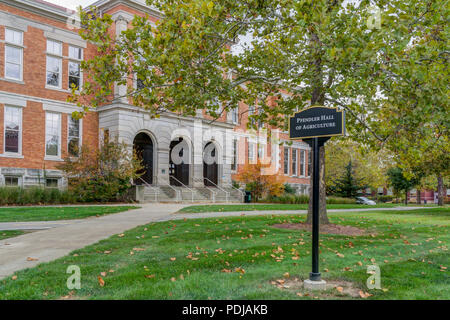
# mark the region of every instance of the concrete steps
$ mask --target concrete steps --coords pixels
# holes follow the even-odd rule
[[[233,203],[240,203],[243,201],[241,192],[231,188],[222,188],[223,190],[213,187],[196,187],[190,188],[171,186],[154,186],[150,187],[145,187],[144,194],[144,199],[140,202],[147,203],[155,203],[162,202],[171,203],[175,202],[190,203],[226,203],[224,202]],[[227,198],[226,192],[228,192],[228,196]]]

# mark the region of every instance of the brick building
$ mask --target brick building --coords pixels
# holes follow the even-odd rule
[[[0,0],[0,62],[0,185],[27,187],[37,185],[64,188],[67,182],[57,167],[67,156],[76,156],[76,148],[86,144],[90,149],[97,148],[106,135],[125,142],[140,152],[146,167],[146,172],[138,183],[143,184],[145,194],[175,195],[182,197],[197,194],[199,198],[222,194],[230,198],[235,190],[231,186],[232,178],[243,164],[261,159],[270,159],[274,173],[278,172],[301,193],[306,193],[309,185],[310,162],[309,145],[297,140],[291,145],[280,148],[278,143],[271,143],[266,136],[246,130],[249,115],[256,111],[255,107],[242,104],[231,112],[225,113],[219,120],[212,123],[204,113],[199,111],[196,117],[185,117],[167,112],[157,119],[151,119],[148,113],[132,105],[128,99],[119,98],[127,89],[123,86],[115,86],[117,97],[112,103],[93,110],[80,120],[73,119],[71,115],[78,108],[67,101],[71,84],[83,86],[83,75],[80,69],[80,62],[96,53],[94,45],[83,40],[71,23],[74,14],[71,10],[39,0]],[[111,32],[119,33],[127,28],[134,15],[149,14],[152,21],[162,18],[158,12],[146,6],[143,0],[101,0],[93,4],[103,12],[112,16],[114,23]],[[280,141],[288,141],[288,132],[274,130]],[[217,160],[211,164],[204,161],[205,152]],[[174,149],[183,160],[181,164],[172,159]],[[259,133],[265,131],[261,125]]]

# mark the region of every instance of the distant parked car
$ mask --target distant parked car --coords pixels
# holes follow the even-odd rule
[[[356,197],[356,203],[359,204],[372,205],[376,205],[376,202],[365,197]]]

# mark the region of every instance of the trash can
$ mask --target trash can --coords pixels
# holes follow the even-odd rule
[[[251,192],[249,191],[245,191],[244,203],[250,203],[251,201]]]

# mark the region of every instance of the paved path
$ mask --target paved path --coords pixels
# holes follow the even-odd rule
[[[247,211],[231,212],[187,213],[174,213],[190,204],[145,204],[139,209],[99,217],[80,220],[41,221],[31,222],[12,222],[0,223],[0,230],[40,230],[9,239],[0,240],[0,279],[9,275],[19,270],[35,266],[43,262],[48,262],[68,254],[72,251],[81,248],[140,225],[152,222],[172,220],[232,216],[246,216],[283,214],[306,214],[306,210]],[[358,212],[394,210],[410,210],[419,209],[424,207],[399,207],[395,208],[334,209],[327,212]],[[27,257],[39,259],[35,261],[27,261]]]
[[[183,207],[183,205],[173,204],[153,204],[146,205],[139,209],[113,214],[91,219],[58,221],[41,222],[41,227],[49,227],[53,226],[53,228],[25,234],[20,236],[8,239],[0,240],[0,279],[9,275],[19,270],[35,266],[40,263],[51,261],[68,254],[72,251],[97,242],[110,236],[141,225],[166,217],[172,213],[177,211]],[[37,226],[39,222],[34,223],[28,222],[24,224]],[[35,261],[27,261],[27,257],[39,259]],[[3,227],[8,223],[2,223]]]

